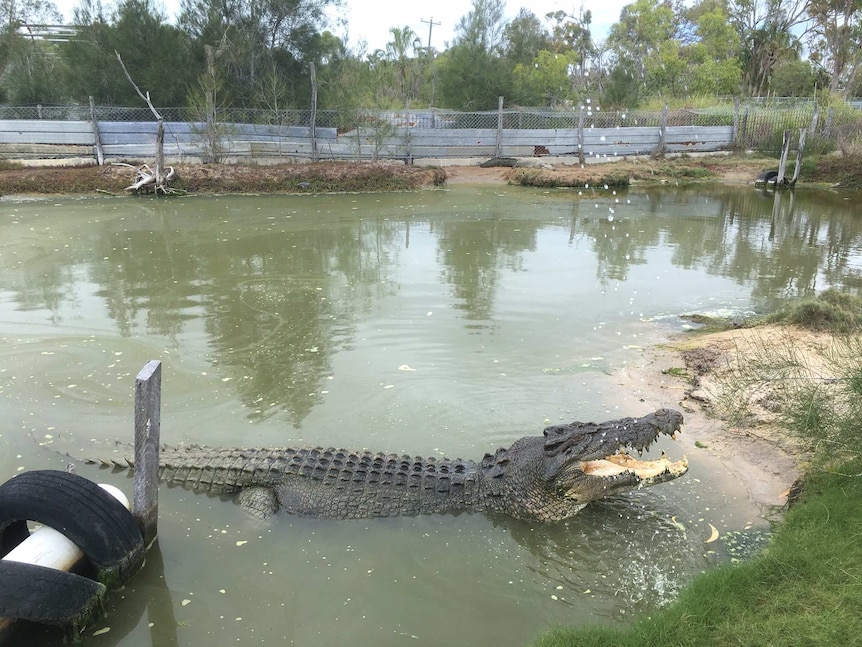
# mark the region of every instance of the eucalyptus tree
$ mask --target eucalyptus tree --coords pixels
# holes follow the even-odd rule
[[[592,13],[582,7],[576,16],[560,10],[547,15],[548,19],[552,20],[553,24],[551,37],[554,50],[559,54],[564,53],[569,54],[573,60],[572,68],[570,73],[573,90],[578,90],[581,95],[586,95],[589,90],[590,74],[589,70],[591,59],[598,53],[591,34]]]
[[[676,37],[680,24],[680,16],[669,3],[658,0],[637,0],[622,9],[619,21],[612,26],[606,41],[612,52],[614,68],[609,78],[608,96],[612,103],[635,104],[645,95],[680,92],[680,77],[686,70],[686,64],[681,55],[681,41]]]
[[[841,90],[845,93],[852,87],[859,68],[862,63],[862,0],[811,0],[809,10],[812,21],[811,36],[809,42],[812,53],[811,57],[827,71],[830,77],[829,90],[834,93]]]
[[[728,21],[727,15],[721,7],[715,7],[710,10],[700,13],[695,20],[695,30],[696,42],[687,47],[685,53],[691,69],[691,89],[693,93],[704,95],[733,95],[739,92],[742,79],[742,66],[739,58],[741,47],[739,36]]]
[[[799,59],[802,48],[802,40],[808,28],[810,0],[727,0],[728,15],[739,36],[741,44],[741,59],[744,83],[749,94],[758,96],[768,90],[774,69],[782,63]]]

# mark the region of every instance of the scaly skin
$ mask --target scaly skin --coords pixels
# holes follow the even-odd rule
[[[597,424],[576,422],[545,428],[543,436],[523,437],[510,447],[485,456],[481,461],[438,459],[335,449],[216,449],[197,446],[164,450],[160,457],[160,479],[195,490],[217,494],[238,494],[241,503],[262,517],[280,509],[292,514],[339,519],[468,511],[503,513],[516,518],[546,522],[568,518],[592,501],[617,493],[678,478],[688,470],[687,460],[672,462],[665,456],[653,461],[640,461],[620,451],[627,447],[638,451],[647,450],[660,434],[672,435],[682,429],[682,414],[666,409],[638,418],[626,418]],[[122,467],[133,466],[130,461],[99,460],[94,462]]]

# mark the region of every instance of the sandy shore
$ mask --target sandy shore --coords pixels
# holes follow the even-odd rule
[[[706,335],[676,335],[665,344],[644,349],[639,360],[616,374],[615,379],[628,398],[642,402],[646,410],[667,407],[682,410],[686,420],[683,434],[677,437],[681,447],[690,460],[707,461],[710,470],[718,479],[725,478],[742,483],[750,498],[765,516],[786,502],[789,489],[800,475],[808,456],[803,444],[778,426],[775,415],[764,409],[753,410],[743,426],[733,426],[721,418],[720,407],[716,406],[722,395],[720,375],[735,366],[739,355],[758,345],[794,343],[794,348],[806,349],[815,357],[828,343],[828,336],[780,326],[761,326]]]

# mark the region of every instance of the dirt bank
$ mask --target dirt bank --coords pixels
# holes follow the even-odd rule
[[[643,403],[645,410],[667,407],[682,409],[686,417],[685,433],[677,438],[690,461],[710,461],[717,475],[743,483],[752,501],[768,516],[771,509],[784,504],[791,486],[800,475],[809,454],[802,442],[781,428],[774,413],[769,408],[769,396],[765,392],[757,398],[743,424],[729,422],[721,403],[725,395],[722,377],[755,348],[760,352],[792,343],[795,352],[810,359],[810,363],[822,378],[825,368],[817,361],[832,339],[826,335],[784,326],[759,326],[706,335],[678,334],[666,344],[644,349],[639,360],[616,374],[617,384],[631,397]]]
[[[180,179],[174,184],[177,188],[194,193],[302,193],[412,190],[444,184],[521,184],[544,187],[593,186],[631,184],[678,184],[700,182],[752,185],[759,172],[777,166],[776,160],[754,155],[708,155],[668,159],[626,158],[606,163],[564,164],[553,158],[530,158],[522,161],[528,168],[483,168],[477,165],[437,167],[407,166],[401,163],[372,163],[324,162],[313,164],[288,164],[268,165],[240,164],[218,165],[184,164],[176,166]],[[91,194],[99,191],[120,194],[133,180],[134,170],[127,166],[42,166],[25,168],[3,162],[0,166],[0,195],[21,194]],[[816,171],[806,172],[801,180],[808,182],[843,183],[839,169],[862,176],[862,159],[854,164],[850,158],[843,158],[840,166],[831,165],[826,176]],[[853,186],[849,179],[844,178],[843,186]],[[831,160],[825,160],[817,165],[828,164]]]
[[[441,168],[407,166],[403,164],[331,162],[315,164],[239,165],[182,164],[174,167],[179,177],[172,185],[178,189],[195,194],[232,193],[310,193],[343,192],[400,191],[439,185],[445,182],[446,174]],[[69,194],[84,195],[99,192],[121,194],[134,180],[134,166],[112,164],[104,166],[8,168],[0,171],[0,195],[21,194]]]

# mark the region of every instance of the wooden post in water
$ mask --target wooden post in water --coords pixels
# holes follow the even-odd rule
[[[776,180],[776,187],[785,185],[785,176],[787,159],[789,151],[790,135],[790,130],[783,130],[783,140],[778,173]]]
[[[157,537],[158,501],[158,480],[160,424],[161,374],[161,362],[157,360],[150,360],[137,375],[135,383],[135,410],[134,415],[135,437],[135,456],[134,477],[133,514],[142,532],[145,544],[148,548]]]
[[[790,186],[794,186],[798,179],[801,171],[801,167],[804,147],[806,138],[806,129],[802,128],[800,131],[795,168],[793,176],[790,182]]]

